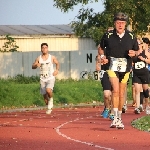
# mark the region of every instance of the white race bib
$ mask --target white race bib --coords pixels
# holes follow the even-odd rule
[[[145,64],[143,61],[139,61],[141,62],[137,62],[133,65],[135,65],[135,69],[141,69],[147,66]]]
[[[120,72],[125,72],[127,67],[127,59],[125,58],[117,58],[111,57],[109,70]]]
[[[43,63],[45,64],[41,64],[40,70],[40,74],[41,78],[49,78],[51,75],[50,68],[50,64],[48,63],[49,64]]]
[[[100,79],[102,79],[104,74],[106,71],[102,70],[99,72]]]

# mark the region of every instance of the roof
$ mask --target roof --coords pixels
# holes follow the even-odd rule
[[[0,35],[13,35],[17,36],[32,35],[64,35],[68,34],[70,35],[74,34],[73,30],[70,25],[0,25]]]

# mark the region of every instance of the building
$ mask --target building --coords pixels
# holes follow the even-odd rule
[[[26,52],[33,51],[39,51],[40,49],[40,44],[43,42],[47,42],[49,45],[49,49],[52,51],[67,51],[86,50],[95,50],[96,48],[96,46],[93,40],[89,38],[81,38],[75,37],[74,33],[72,29],[69,25],[0,25],[0,47],[2,47],[4,45],[5,39],[4,39],[6,35],[9,35],[14,38],[16,42],[19,47],[18,51]]]
[[[82,73],[83,71],[92,72],[92,74],[95,70],[95,58],[97,54],[97,49],[96,45],[92,39],[88,38],[79,38],[75,36],[73,31],[69,25],[0,25],[0,47],[2,47],[6,41],[4,36],[9,35],[15,39],[17,47],[18,46],[20,47],[17,49],[19,52],[0,53],[0,73],[1,71],[0,77],[2,78],[13,77],[19,74],[26,76],[35,76],[39,74],[39,69],[34,70],[33,71],[31,67],[37,56],[39,56],[41,52],[39,51],[41,50],[40,45],[44,42],[48,43],[50,52],[51,54],[56,56],[60,63],[60,71],[57,77],[59,79],[65,79],[70,78],[77,79],[84,78]]]

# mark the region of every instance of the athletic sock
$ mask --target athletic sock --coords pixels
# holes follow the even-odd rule
[[[52,96],[49,100],[48,105],[48,109],[52,109],[53,107],[53,98]]]
[[[113,108],[114,114],[114,116],[118,116],[118,108]]]
[[[121,118],[122,111],[118,111],[118,117]]]

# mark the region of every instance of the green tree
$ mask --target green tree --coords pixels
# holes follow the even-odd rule
[[[15,42],[14,38],[10,37],[12,36],[6,35],[5,38],[6,42],[5,42],[3,47],[1,49],[0,47],[0,52],[11,52],[18,51],[16,50],[20,47],[16,45],[16,40]]]
[[[72,26],[76,35],[82,37],[88,37],[92,38],[95,42],[97,45],[99,42],[99,40],[103,34],[108,28],[113,26],[113,15],[117,12],[122,12],[126,13],[129,17],[129,23],[132,24],[132,28],[134,33],[137,34],[143,34],[143,32],[147,31],[147,25],[149,24],[150,16],[150,0],[128,0],[124,1],[112,0],[102,0],[105,10],[101,13],[96,13],[94,12],[94,8],[89,8],[85,9],[84,6],[90,3],[98,2],[100,0],[54,0],[55,4],[53,5],[62,11],[66,13],[70,10],[73,10],[74,6],[78,5],[79,3],[83,5],[76,17],[77,21],[73,21],[71,22],[71,26]]]

